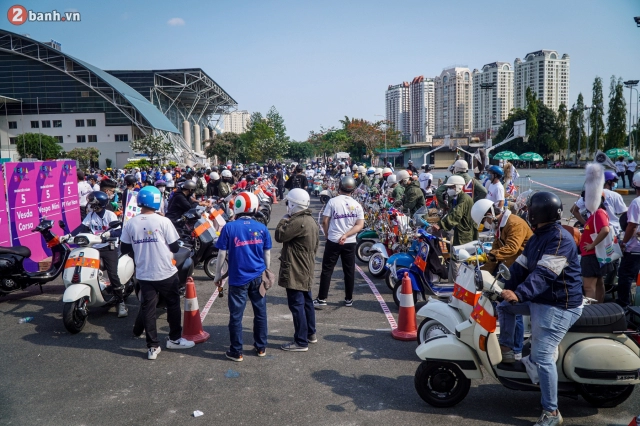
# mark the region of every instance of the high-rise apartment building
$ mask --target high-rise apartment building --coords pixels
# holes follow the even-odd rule
[[[386,108],[386,120],[393,126],[395,130],[400,132],[402,137],[403,143],[409,140],[410,134],[410,115],[409,82],[405,82],[395,85],[389,85],[385,95]]]
[[[413,79],[409,86],[410,104],[410,143],[430,142],[435,132],[435,87],[433,78],[426,78],[423,76],[418,76]]]
[[[561,58],[556,50],[541,50],[526,54],[524,61],[517,57],[514,63],[514,108],[526,109],[526,88],[530,86],[537,97],[545,105],[556,112],[560,104],[568,105],[569,99],[569,72],[570,60],[568,54],[563,54]]]
[[[239,134],[243,133],[247,130],[250,119],[251,114],[245,110],[240,111],[234,111],[228,114],[224,114],[224,132],[231,132]]]
[[[481,71],[475,69],[472,74],[473,80],[473,130],[477,132],[498,127],[508,116],[513,107],[513,92],[514,88],[513,79],[513,68],[511,64],[506,62],[494,62],[483,66]]]
[[[445,69],[442,71],[441,75],[435,78],[435,135],[461,135],[471,132],[473,127],[472,107],[473,97],[473,87],[472,74],[468,67],[462,66]]]

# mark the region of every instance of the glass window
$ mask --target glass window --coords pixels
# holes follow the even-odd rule
[[[39,121],[31,121],[31,128],[39,128]]]
[[[85,127],[85,120],[81,119],[82,120],[76,120],[76,127]]]
[[[97,135],[88,135],[88,142],[97,142]]]
[[[56,128],[61,128],[62,126],[61,120],[53,120],[53,127]]]
[[[42,128],[50,128],[51,126],[51,121],[49,120],[43,120],[42,123]]]
[[[84,135],[77,135],[77,143],[86,143],[86,136]]]
[[[128,140],[128,135],[126,134],[116,134],[115,137],[115,141],[118,142],[127,142]]]
[[[16,137],[13,137],[9,138],[9,140],[11,145],[16,145],[17,142],[17,138]]]
[[[94,119],[87,119],[87,127],[96,127],[96,120]]]
[[[54,136],[54,137],[58,143],[63,143],[63,136]]]
[[[17,129],[17,122],[15,121],[9,121],[8,124],[9,129]]]

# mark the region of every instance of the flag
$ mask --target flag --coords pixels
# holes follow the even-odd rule
[[[508,186],[507,189],[507,193],[510,195],[514,195],[517,191],[517,187],[514,185],[513,181],[511,181]]]
[[[474,188],[474,180],[472,179],[470,179],[468,183],[464,185],[463,191],[467,194],[473,198]]]
[[[515,166],[511,166],[513,167],[513,180],[517,179],[518,177],[519,179],[519,175]]]

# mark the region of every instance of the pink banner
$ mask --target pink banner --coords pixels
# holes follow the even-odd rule
[[[38,162],[5,163],[5,172],[12,246],[25,246],[30,248],[32,255],[29,261],[25,261],[25,267],[30,270],[37,270],[37,262],[49,257],[51,253],[41,235],[33,231],[43,217],[50,220],[54,220],[53,232],[58,235],[64,235],[58,224],[58,220],[64,220],[71,231],[80,224],[80,218],[76,170],[75,161],[47,161]]]
[[[3,169],[4,165],[0,164],[0,246],[11,246],[11,241],[7,208],[6,192],[5,185]]]

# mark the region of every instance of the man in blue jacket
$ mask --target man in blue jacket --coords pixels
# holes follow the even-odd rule
[[[537,367],[537,371],[540,379],[542,414],[537,424],[546,425],[562,425],[562,418],[557,406],[557,390],[558,380],[554,354],[559,344],[569,329],[579,318],[582,312],[582,287],[581,270],[574,238],[558,223],[562,213],[562,204],[557,195],[547,192],[537,192],[527,202],[529,216],[528,221],[534,233],[528,242],[524,250],[510,269],[511,277],[506,283],[502,295],[504,302],[497,307],[500,324],[500,342],[503,355],[503,362],[514,362],[512,348],[514,347],[516,314],[531,315],[531,360]]]

